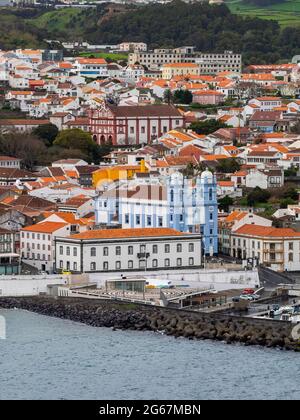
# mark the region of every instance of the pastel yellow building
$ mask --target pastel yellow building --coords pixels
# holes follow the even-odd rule
[[[162,65],[162,79],[169,80],[176,76],[194,75],[198,75],[200,74],[200,70],[198,65],[194,63],[171,63],[167,64]]]
[[[93,173],[93,186],[98,189],[103,183],[107,183],[114,182],[120,180],[132,179],[136,173],[147,173],[149,168],[146,168],[144,160],[143,159],[139,165],[121,165],[103,168],[99,169]]]

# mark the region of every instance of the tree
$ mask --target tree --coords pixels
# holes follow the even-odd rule
[[[229,206],[233,205],[234,202],[232,198],[227,195],[223,197],[219,200],[219,201],[218,205],[219,209],[224,211],[227,212],[229,211]]]
[[[43,142],[32,134],[30,133],[23,133],[11,132],[6,134],[0,135],[0,154],[16,157],[22,160],[22,164],[26,169],[32,170],[35,165],[39,163],[41,158],[47,154],[47,149]]]
[[[240,170],[241,165],[239,163],[236,158],[228,158],[226,159],[221,159],[218,164],[216,169],[217,169],[218,172],[225,173],[233,173],[239,170]]]
[[[73,150],[77,150],[84,154],[88,160],[93,161],[97,155],[97,151],[98,147],[92,139],[91,134],[84,131],[80,129],[74,128],[76,129],[68,129],[60,131],[53,143],[54,146],[58,146],[64,149]]]
[[[253,206],[257,203],[266,203],[271,196],[271,194],[268,190],[264,190],[257,186],[247,195],[247,203],[249,206]]]
[[[173,98],[173,102],[179,104],[189,104],[191,103],[193,99],[193,95],[192,94],[189,90],[185,89],[179,89],[174,92]]]
[[[173,95],[170,89],[166,89],[164,92],[163,99],[164,102],[169,104],[173,102]]]
[[[206,134],[204,135],[210,134],[216,131],[221,128],[228,128],[228,126],[222,122],[218,120],[212,119],[208,119],[210,120],[192,122],[190,125],[190,129],[194,131],[198,134]]]
[[[40,125],[38,127],[33,130],[33,134],[42,139],[45,141],[46,145],[52,145],[53,142],[57,136],[59,131],[56,125],[49,123],[50,124]]]

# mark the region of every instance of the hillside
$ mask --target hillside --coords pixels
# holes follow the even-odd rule
[[[151,47],[174,47],[182,45],[195,45],[199,50],[219,52],[230,50],[243,53],[245,62],[257,62],[264,63],[288,60],[295,54],[300,54],[300,28],[294,27],[287,27],[282,29],[276,21],[259,19],[255,17],[244,17],[237,14],[232,14],[226,5],[211,6],[206,3],[187,4],[177,0],[169,4],[152,4],[136,7],[101,5],[96,9],[80,10],[71,8],[60,10],[20,10],[2,9],[0,15],[0,48],[4,49],[16,47],[29,47],[44,46],[43,39],[78,40],[86,40],[92,43],[118,43],[124,41],[144,41]],[[277,8],[286,4],[277,5]]]
[[[273,4],[268,6],[260,6],[252,4],[247,3],[243,0],[225,0],[226,5],[228,6],[232,13],[238,14],[244,16],[250,16],[268,20],[273,19],[277,21],[282,27],[291,26],[300,26],[300,0],[286,0],[277,4]]]

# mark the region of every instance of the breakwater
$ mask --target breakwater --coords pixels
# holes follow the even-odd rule
[[[294,341],[291,336],[291,331],[294,325],[288,322],[230,316],[223,314],[204,314],[193,312],[127,303],[98,300],[91,300],[76,298],[62,298],[56,299],[48,297],[23,297],[21,298],[0,298],[0,308],[10,309],[17,308],[45,315],[74,321],[97,327],[109,327],[114,329],[148,331],[159,332],[176,337],[184,337],[190,339],[211,339],[224,341],[228,343],[240,342],[246,345],[260,345],[270,347],[277,347],[289,350],[300,351],[300,341]]]

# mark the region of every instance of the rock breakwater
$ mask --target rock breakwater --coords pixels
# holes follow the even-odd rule
[[[190,339],[211,339],[223,341],[230,343],[239,342],[245,345],[260,345],[270,347],[277,347],[289,350],[300,351],[300,342],[292,339],[291,332],[294,325],[288,322],[248,318],[217,314],[204,314],[193,312],[127,303],[110,301],[67,298],[33,297],[24,297],[20,298],[0,298],[0,308],[11,309],[16,308],[38,313],[44,315],[75,321],[98,327],[109,327],[114,329],[162,332],[175,337],[184,337]]]

